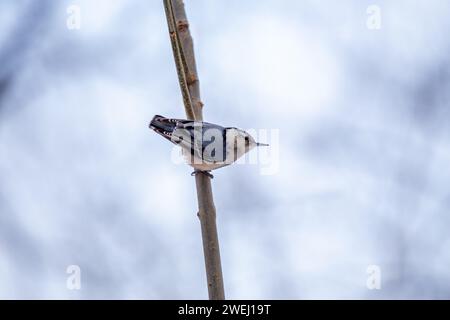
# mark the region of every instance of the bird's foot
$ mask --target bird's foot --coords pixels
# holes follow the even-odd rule
[[[190,174],[192,175],[190,176],[196,176],[198,174],[203,174],[212,179],[215,177],[209,172],[211,171],[206,171],[196,170]]]

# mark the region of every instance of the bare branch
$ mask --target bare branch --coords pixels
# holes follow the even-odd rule
[[[200,89],[192,38],[189,29],[189,25],[182,0],[164,0],[164,4],[168,23],[170,36],[181,89],[186,112],[186,116],[190,119],[199,121],[203,121],[203,104],[200,98]],[[221,300],[225,299],[219,245],[216,222],[216,210],[214,204],[210,177],[199,173],[196,177],[196,185],[199,211],[198,216],[200,220],[207,278],[209,298],[212,300]]]

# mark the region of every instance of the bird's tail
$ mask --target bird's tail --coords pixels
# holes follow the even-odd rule
[[[155,115],[151,121],[148,127],[156,131],[167,132],[173,132],[175,128],[175,123],[173,122],[169,119],[159,115]]]

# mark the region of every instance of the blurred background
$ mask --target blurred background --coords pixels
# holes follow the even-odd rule
[[[218,221],[226,296],[233,299],[450,299],[450,119],[449,104],[450,92],[450,3],[445,0],[362,1],[302,0],[215,1],[195,0],[185,2],[195,44],[205,115],[207,121],[248,129],[279,129],[279,141],[272,141],[279,160],[278,170],[264,176],[259,165],[237,165],[216,171],[213,185]],[[8,0],[0,2],[0,298],[63,299],[207,299],[206,281],[194,179],[188,166],[173,163],[172,146],[146,127],[154,114],[181,118],[185,117],[172,55],[162,1],[126,0],[106,0],[94,1]],[[69,290],[66,285],[68,265],[78,265],[81,270],[81,290]],[[81,28],[68,28],[69,6],[80,8]],[[370,291],[371,266],[379,267],[381,288]]]

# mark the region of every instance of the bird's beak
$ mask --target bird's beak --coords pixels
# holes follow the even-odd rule
[[[256,146],[258,147],[262,146],[267,147],[269,146],[269,144],[259,143],[257,143]]]

